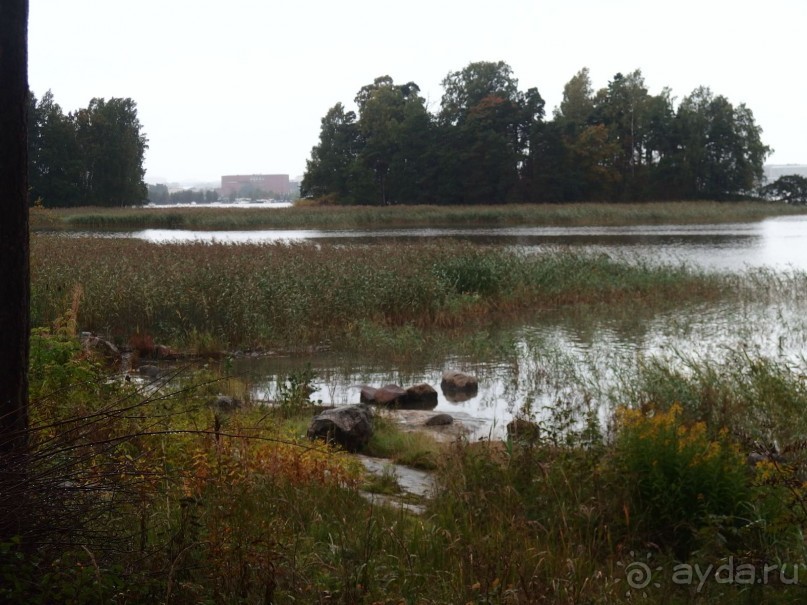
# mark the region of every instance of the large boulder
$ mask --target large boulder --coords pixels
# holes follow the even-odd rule
[[[362,449],[369,441],[373,432],[373,418],[371,408],[365,405],[349,405],[326,410],[314,417],[309,426],[307,433],[307,437],[312,440],[320,438],[330,443],[338,444],[348,451],[356,452]]]
[[[478,393],[478,382],[476,377],[472,375],[453,370],[449,370],[444,372],[442,376],[441,389],[448,399],[455,401],[461,401],[466,400],[474,396]]]
[[[397,385],[389,384],[379,388],[370,387],[366,385],[361,387],[360,402],[387,407],[393,407],[399,409],[430,409],[437,406],[437,393],[430,385],[423,383],[405,389]]]
[[[108,365],[116,366],[120,364],[122,356],[119,350],[114,344],[95,335],[83,333],[81,340],[84,350],[90,355],[103,359]]]
[[[438,402],[438,395],[435,389],[430,385],[426,383],[423,383],[411,386],[406,389],[406,403],[410,408],[414,407],[421,408],[432,408],[436,406]]]

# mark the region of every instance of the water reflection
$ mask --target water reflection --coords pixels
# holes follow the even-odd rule
[[[602,415],[631,391],[638,369],[647,358],[664,358],[674,367],[684,356],[716,360],[739,348],[767,356],[799,360],[807,346],[807,301],[791,300],[782,302],[705,304],[649,316],[630,310],[619,316],[581,315],[579,311],[568,313],[560,311],[524,326],[503,329],[513,331],[507,338],[513,346],[482,358],[451,356],[423,363],[393,363],[359,355],[342,356],[326,352],[310,356],[234,360],[232,373],[249,378],[255,399],[273,400],[276,381],[309,365],[317,376],[313,399],[336,405],[359,403],[360,385],[379,386],[392,383],[405,387],[426,381],[439,391],[436,410],[469,420],[475,437],[503,437],[506,425],[517,411],[528,406],[543,420],[570,411],[580,416],[588,411]],[[479,393],[466,401],[452,401],[439,390],[443,370],[458,369],[478,376]]]
[[[157,243],[168,242],[199,242],[244,243],[312,241],[338,243],[369,243],[390,242],[403,243],[425,239],[466,241],[471,243],[509,246],[532,252],[540,252],[550,248],[566,246],[618,255],[637,256],[653,262],[685,262],[711,269],[733,271],[765,266],[780,269],[791,267],[807,270],[807,215],[774,218],[755,223],[734,223],[718,225],[685,225],[602,227],[547,227],[382,229],[370,230],[293,230],[205,231],[156,229],[129,232],[73,234],[83,236],[135,238]]]

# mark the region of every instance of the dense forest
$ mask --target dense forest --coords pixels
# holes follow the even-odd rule
[[[761,130],[746,104],[735,105],[703,86],[677,102],[667,87],[655,96],[649,93],[641,71],[615,75],[605,88],[594,91],[587,68],[580,71],[565,85],[561,104],[548,119],[544,100],[536,88],[521,91],[511,68],[504,62],[474,62],[460,71],[449,73],[442,83],[444,92],[437,114],[430,113],[416,83],[397,84],[387,75],[360,89],[355,99],[358,114],[338,102],[323,116],[319,142],[312,150],[302,185],[302,195],[346,204],[551,202],[736,199],[756,192],[762,183],[764,159],[773,151],[761,141]]]
[[[147,196],[143,163],[147,142],[137,115],[136,103],[131,98],[92,99],[87,107],[65,114],[49,90],[39,100],[30,92],[28,111],[29,201],[47,206],[129,206],[145,203]]]

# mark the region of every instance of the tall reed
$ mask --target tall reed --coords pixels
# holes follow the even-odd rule
[[[78,321],[79,328],[108,334],[124,342],[132,335],[147,334],[185,346],[264,347],[303,346],[328,342],[337,347],[352,339],[368,337],[374,330],[405,327],[424,328],[460,326],[484,317],[521,310],[548,310],[568,305],[637,302],[650,306],[685,300],[706,300],[720,296],[724,289],[720,278],[681,266],[660,266],[612,259],[607,256],[565,251],[528,255],[501,249],[469,246],[455,243],[401,245],[227,244],[152,244],[126,239],[70,238],[43,235],[32,238],[32,316],[35,324],[50,324],[68,305],[71,292],[78,286],[84,291]]]

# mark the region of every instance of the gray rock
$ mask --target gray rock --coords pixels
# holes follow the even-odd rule
[[[115,365],[119,364],[121,360],[121,354],[117,347],[112,343],[92,334],[82,339],[82,343],[85,350],[90,354],[102,357],[108,363]]]
[[[218,395],[216,399],[212,402],[212,406],[221,411],[227,412],[232,411],[241,407],[241,402],[239,399],[229,396],[222,395]]]
[[[393,384],[389,384],[379,388],[374,388],[366,385],[361,388],[360,399],[361,403],[367,403],[388,406],[394,406],[406,397],[406,391],[399,386]]]
[[[444,426],[452,424],[454,420],[452,416],[448,414],[438,414],[431,417],[425,421],[424,426]]]
[[[376,388],[365,385],[362,385],[360,392],[360,403],[375,403],[375,396],[378,389]]]
[[[142,365],[138,368],[138,372],[150,378],[155,379],[159,378],[161,374],[161,371],[159,367],[154,365]]]
[[[307,432],[307,437],[312,440],[321,439],[338,444],[348,451],[353,452],[361,450],[369,441],[373,432],[373,417],[371,408],[365,405],[349,405],[326,410],[313,418]]]

